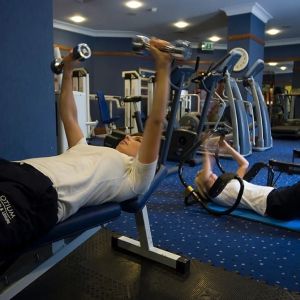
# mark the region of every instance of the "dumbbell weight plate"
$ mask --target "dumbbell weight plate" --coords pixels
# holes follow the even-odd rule
[[[173,54],[175,56],[178,58],[184,59],[185,60],[190,59],[192,55],[192,51],[191,47],[190,42],[183,40],[175,40],[177,41],[173,42],[174,47]]]
[[[76,60],[83,61],[87,59],[91,56],[91,51],[88,45],[84,43],[80,43],[82,44],[79,44],[75,47],[73,49],[73,58]]]
[[[63,67],[63,62],[62,58],[58,58],[54,59],[51,63],[50,67],[51,67],[52,72],[58,75],[62,73]]]
[[[132,49],[135,53],[139,54],[143,54],[143,52],[146,48],[146,46],[145,39],[144,39],[140,36],[135,37],[132,41]]]

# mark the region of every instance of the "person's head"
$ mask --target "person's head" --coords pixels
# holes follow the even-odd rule
[[[120,141],[118,145],[116,146],[116,150],[117,150],[122,153],[130,156],[135,157],[137,154],[141,145],[141,144],[143,137],[140,135],[126,135],[124,139]]]
[[[204,174],[204,170],[200,170],[196,175],[194,182],[197,190],[202,197],[205,198],[208,193],[210,189],[213,185],[218,177],[217,175],[212,172],[209,173],[211,174],[206,175]]]

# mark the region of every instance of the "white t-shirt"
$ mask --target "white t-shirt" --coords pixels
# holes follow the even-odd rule
[[[111,201],[120,202],[145,193],[149,187],[155,174],[156,166],[156,162],[149,164],[143,164],[139,162],[137,158],[133,158],[111,148],[87,145],[83,138],[79,143],[60,155],[51,157],[39,158],[24,160],[23,162],[31,165],[51,179],[58,195],[58,222],[62,221],[78,211],[80,207],[99,204]]]
[[[246,181],[243,181],[244,185],[244,191],[240,203],[238,207],[252,210],[261,215],[265,215],[267,197],[274,188],[267,186],[262,186],[250,183]],[[228,183],[224,189],[216,198],[212,199],[214,202],[223,206],[232,206],[236,199],[240,189],[240,184],[237,179],[233,179]]]

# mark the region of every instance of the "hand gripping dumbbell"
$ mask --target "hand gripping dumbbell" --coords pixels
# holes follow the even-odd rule
[[[177,40],[173,43],[158,49],[161,51],[170,53],[174,58],[182,59],[186,60],[190,58],[192,54],[192,50],[190,46],[190,42],[183,40]],[[145,36],[138,35],[133,39],[132,44],[132,50],[138,54],[142,54],[144,50],[148,50],[150,47],[150,38],[149,38]]]
[[[79,44],[73,48],[72,55],[73,59],[75,60],[84,61],[89,58],[90,58],[91,54],[91,50],[88,45],[84,43],[81,43]],[[61,74],[63,70],[64,63],[64,59],[62,58],[55,58],[51,63],[51,70],[56,74]]]

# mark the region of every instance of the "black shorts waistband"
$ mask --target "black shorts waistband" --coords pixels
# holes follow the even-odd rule
[[[14,182],[22,185],[26,187],[28,193],[30,193],[34,196],[40,197],[49,187],[53,185],[52,181],[49,178],[32,166],[23,162],[12,162],[1,159],[0,164],[0,182],[7,181]]]

